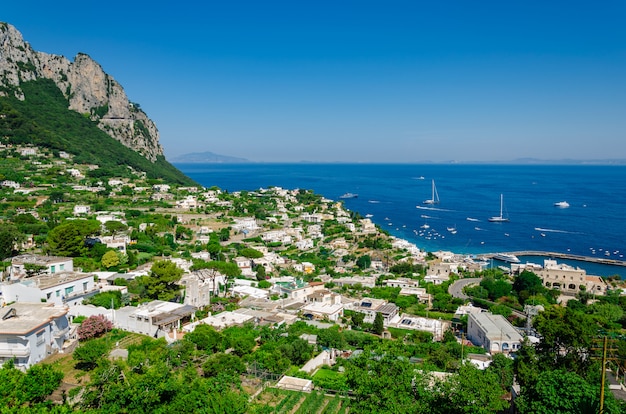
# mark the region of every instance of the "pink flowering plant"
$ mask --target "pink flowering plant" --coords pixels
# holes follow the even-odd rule
[[[80,340],[86,340],[98,337],[102,335],[106,332],[111,330],[113,326],[111,322],[103,315],[94,315],[84,320],[78,328],[77,332]]]

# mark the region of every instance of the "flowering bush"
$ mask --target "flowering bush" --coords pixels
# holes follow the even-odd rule
[[[112,329],[112,323],[103,315],[94,315],[84,320],[77,330],[79,338],[79,340],[85,340],[98,337],[108,331]]]

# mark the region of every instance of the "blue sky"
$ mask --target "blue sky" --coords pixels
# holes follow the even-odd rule
[[[504,161],[525,157],[545,159],[626,159],[626,1],[556,1],[490,2],[448,1],[237,1],[181,2],[137,1],[78,2],[71,0],[61,3],[39,2],[8,2],[0,8],[0,20],[13,24],[36,50],[72,58],[79,52],[87,53],[124,87],[130,100],[138,103],[157,124],[166,156],[208,151],[265,162],[315,161],[390,162]]]

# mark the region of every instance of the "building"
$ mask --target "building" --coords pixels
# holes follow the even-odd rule
[[[0,364],[12,359],[16,367],[20,369],[25,370],[54,353],[62,352],[65,341],[70,339],[71,333],[70,325],[67,316],[68,308],[41,303],[15,303],[7,307],[2,308],[0,323]]]
[[[443,338],[443,334],[450,328],[451,324],[449,321],[438,319],[425,318],[407,314],[401,314],[398,322],[394,324],[395,327],[403,329],[409,329],[428,332],[432,334],[435,341],[439,341]]]
[[[517,351],[520,347],[524,337],[501,315],[494,315],[489,312],[481,312],[479,313],[468,313],[468,338],[473,344],[483,347],[488,353],[509,353]]]
[[[573,296],[582,291],[584,291],[598,295],[606,295],[607,285],[603,278],[595,276],[587,276],[585,270],[578,267],[575,268],[564,263],[558,264],[556,260],[545,259],[543,268],[534,272],[542,279],[543,285],[549,289],[558,289],[563,295]]]
[[[84,299],[99,292],[99,288],[96,285],[94,275],[90,273],[64,272],[63,273],[47,274],[31,277],[9,282],[2,285],[2,299],[5,303],[16,302],[42,302],[53,303],[56,305],[68,305],[81,304]]]
[[[114,326],[118,328],[133,332],[145,334],[157,338],[161,337],[170,338],[168,334],[172,332],[180,330],[183,323],[190,321],[192,315],[197,310],[193,306],[155,300],[151,302],[143,304],[138,307],[134,307],[130,306],[119,309],[115,312]]]
[[[66,257],[47,256],[28,254],[13,257],[11,260],[11,265],[9,271],[9,277],[13,280],[31,276],[29,274],[29,268],[38,267],[36,274],[40,274],[44,273],[53,274],[59,272],[73,272],[73,259]]]
[[[219,294],[220,285],[226,285],[226,277],[215,270],[209,269],[204,269],[183,275],[178,283],[185,288],[184,304],[191,305],[200,308],[210,304],[211,296],[215,296]]]

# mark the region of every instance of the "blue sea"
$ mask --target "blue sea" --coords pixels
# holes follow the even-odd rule
[[[176,164],[181,171],[205,187],[215,186],[230,192],[277,186],[290,189],[309,189],[328,198],[339,200],[343,193],[356,193],[358,197],[343,200],[347,208],[371,219],[390,234],[409,240],[427,251],[446,250],[466,254],[517,251],[545,251],[623,260],[626,253],[626,166],[566,165],[403,164]],[[589,274],[604,275],[619,274],[626,278],[626,268],[560,260],[586,269]],[[439,198],[439,204],[427,205],[422,202],[431,198],[433,179]],[[510,221],[502,223],[489,222],[487,218],[500,215],[501,197],[503,214]],[[568,208],[555,207],[553,203],[567,200]],[[538,263],[542,263],[543,258],[521,258]]]

